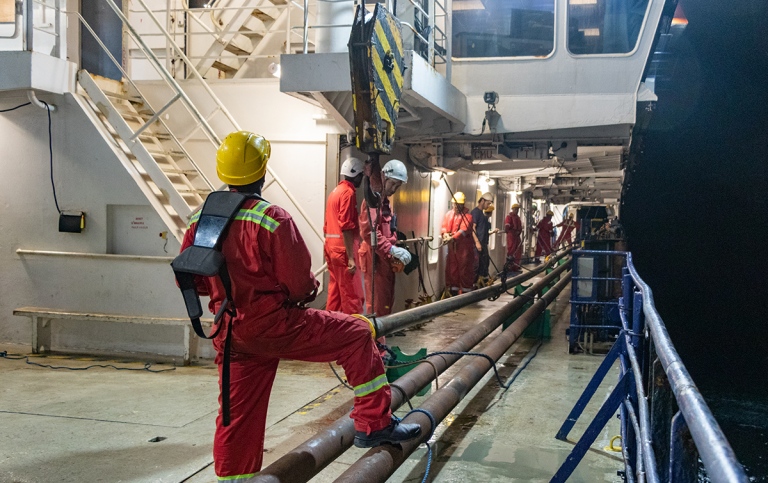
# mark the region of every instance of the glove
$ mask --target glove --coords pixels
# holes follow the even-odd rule
[[[390,254],[395,258],[399,260],[403,265],[407,265],[411,260],[411,254],[407,249],[395,246],[392,246],[390,250]]]
[[[452,240],[451,234],[449,233],[443,233],[442,237],[443,243],[447,243]]]

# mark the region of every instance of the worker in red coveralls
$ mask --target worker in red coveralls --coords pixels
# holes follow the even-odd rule
[[[535,253],[536,257],[536,262],[540,261],[538,257],[542,255],[546,256],[553,252],[552,243],[552,234],[554,230],[554,226],[551,220],[554,213],[551,211],[547,211],[545,217],[540,220],[536,228],[538,232],[537,237],[536,249]]]
[[[574,229],[578,228],[578,222],[573,220],[573,213],[569,213],[567,218],[560,223],[555,226],[563,228],[555,243],[554,249],[558,249],[563,242],[567,246],[572,245],[572,236]]]
[[[407,169],[401,161],[394,159],[387,162],[381,169],[382,185],[381,199],[379,208],[368,208],[367,200],[362,202],[359,223],[362,242],[359,252],[362,271],[364,275],[367,313],[382,316],[391,314],[394,297],[395,270],[399,270],[411,261],[411,254],[407,249],[396,246],[397,236],[391,227],[392,215],[390,199],[403,183],[407,183]],[[376,248],[372,248],[371,231],[371,221],[376,228]]]
[[[521,270],[520,264],[522,256],[522,233],[523,231],[522,222],[518,214],[521,206],[515,202],[511,207],[510,213],[506,217],[504,230],[507,237],[507,269],[511,272],[516,272]]]
[[[326,309],[333,311],[340,311],[346,314],[357,314],[363,311],[363,290],[361,278],[356,263],[357,253],[360,244],[356,192],[362,181],[364,165],[363,161],[353,157],[348,159],[342,164],[341,171],[343,178],[331,193],[327,201],[324,228],[325,241],[324,252],[329,274]]]
[[[226,334],[231,323],[230,406],[230,424],[224,426],[221,409],[217,418],[213,452],[216,473],[220,480],[249,481],[261,468],[269,396],[280,358],[324,363],[336,361],[343,367],[355,394],[352,416],[356,431],[354,444],[359,447],[371,447],[383,444],[394,444],[417,437],[420,432],[418,425],[402,424],[391,418],[391,396],[380,355],[372,338],[372,326],[366,318],[303,307],[304,303],[313,299],[318,283],[312,274],[310,254],[291,216],[283,209],[262,200],[246,200],[233,222],[221,247],[231,279],[236,316],[223,318],[224,327],[213,340],[221,382],[223,356]],[[217,152],[217,174],[233,191],[261,195],[271,144],[261,136],[240,130],[226,137]],[[210,311],[215,314],[226,296],[220,278],[201,277],[196,281],[201,295],[210,295]],[[193,244],[199,212],[192,216],[182,244],[182,251]]]
[[[470,212],[465,206],[465,195],[461,192],[456,192],[453,198],[454,208],[446,213],[442,224],[441,231],[443,242],[448,245],[448,256],[446,260],[445,277],[446,291],[453,295],[471,291],[474,285],[477,257],[472,230],[472,218]]]

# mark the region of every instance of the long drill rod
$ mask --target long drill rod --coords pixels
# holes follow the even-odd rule
[[[355,433],[354,424],[348,415],[344,415],[328,427],[275,461],[253,478],[253,483],[267,483],[306,482],[332,462],[352,445]],[[468,331],[443,350],[453,352],[465,352],[478,344],[543,289],[555,280],[570,267],[572,261],[568,260],[496,312]],[[410,398],[453,364],[462,356],[450,355],[433,356],[428,359],[432,364],[421,364],[400,378],[395,383],[402,391],[392,391],[391,409],[395,410],[405,403],[405,397]]]
[[[431,424],[430,420],[425,414],[416,412],[406,418],[409,423],[418,423],[424,430],[419,438],[404,442],[400,446],[385,445],[371,449],[336,480],[337,483],[359,483],[384,482],[430,434]],[[474,386],[480,382],[490,369],[488,360],[478,357],[466,364],[447,384],[443,386],[425,401],[420,408],[430,412],[438,424],[446,417],[471,390]],[[492,341],[482,352],[496,361],[504,355],[525,330],[546,308],[569,283],[571,277],[570,272],[511,325]]]

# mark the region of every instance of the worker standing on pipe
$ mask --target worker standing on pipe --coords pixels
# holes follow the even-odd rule
[[[510,213],[505,217],[505,231],[507,238],[507,269],[512,272],[517,272],[521,270],[520,264],[522,256],[522,250],[523,246],[522,239],[522,235],[523,229],[521,220],[518,214],[521,206],[515,202],[511,207]]]
[[[401,270],[401,266],[407,265],[411,260],[411,255],[407,249],[396,246],[397,236],[391,226],[392,214],[390,199],[402,184],[407,183],[407,169],[401,161],[394,159],[386,163],[381,170],[382,182],[381,200],[378,208],[369,208],[366,200],[362,203],[359,223],[362,242],[359,252],[362,270],[364,275],[367,313],[382,316],[391,314],[394,297],[395,270]],[[376,247],[372,248],[371,233],[372,229],[371,222],[375,228],[376,238]]]
[[[266,420],[269,397],[280,358],[316,362],[337,361],[344,369],[355,394],[352,416],[356,429],[355,446],[371,447],[386,443],[394,444],[419,436],[420,426],[399,423],[390,416],[391,395],[380,356],[372,337],[372,323],[363,317],[307,308],[303,305],[314,299],[318,284],[311,271],[310,254],[291,216],[284,210],[261,199],[260,194],[264,184],[270,145],[264,137],[240,130],[226,137],[217,152],[217,174],[234,191],[256,195],[258,199],[246,200],[232,222],[221,248],[231,281],[235,315],[221,319],[224,327],[213,340],[221,382],[226,336],[231,329],[229,425],[225,425],[221,410],[217,416],[213,453],[216,473],[220,480],[245,481],[261,469]],[[209,308],[215,315],[226,296],[220,278],[197,277],[196,282],[200,295],[210,295]],[[192,217],[182,244],[182,252],[194,243],[199,212]]]
[[[477,262],[477,251],[473,239],[472,218],[468,210],[465,206],[465,195],[461,192],[456,192],[453,198],[454,208],[446,213],[442,225],[441,232],[444,243],[448,244],[448,256],[446,261],[445,276],[446,289],[453,295],[471,291],[475,281],[475,266]]]
[[[575,228],[578,232],[578,222],[573,220],[573,213],[569,213],[567,218],[560,223],[555,226],[563,228],[556,242],[554,246],[556,250],[559,246],[564,243],[567,247],[572,244],[572,235]]]
[[[340,311],[346,314],[354,314],[363,312],[363,291],[361,278],[356,263],[357,255],[360,245],[356,190],[362,184],[364,164],[360,159],[351,157],[342,164],[341,171],[343,178],[331,193],[327,201],[324,228],[325,241],[324,252],[329,274],[329,280],[326,309],[333,311]]]
[[[490,234],[491,223],[484,213],[487,208],[492,205],[493,197],[492,193],[486,192],[481,196],[476,207],[471,211],[471,215],[473,227],[472,234],[476,250],[477,263],[475,275],[475,283],[479,286],[484,286],[489,275],[489,265],[490,261],[488,249]]]
[[[542,255],[546,256],[553,252],[552,243],[552,234],[554,230],[554,226],[551,220],[554,213],[551,211],[547,211],[545,216],[540,221],[537,226],[538,235],[537,236],[536,249],[535,253],[537,262],[539,261],[538,257]]]

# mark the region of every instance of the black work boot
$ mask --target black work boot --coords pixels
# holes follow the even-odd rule
[[[354,446],[361,448],[370,448],[379,446],[383,444],[398,445],[396,444],[416,438],[421,434],[421,427],[417,424],[411,424],[403,423],[393,418],[388,427],[368,434],[362,431],[357,431],[354,440]]]

